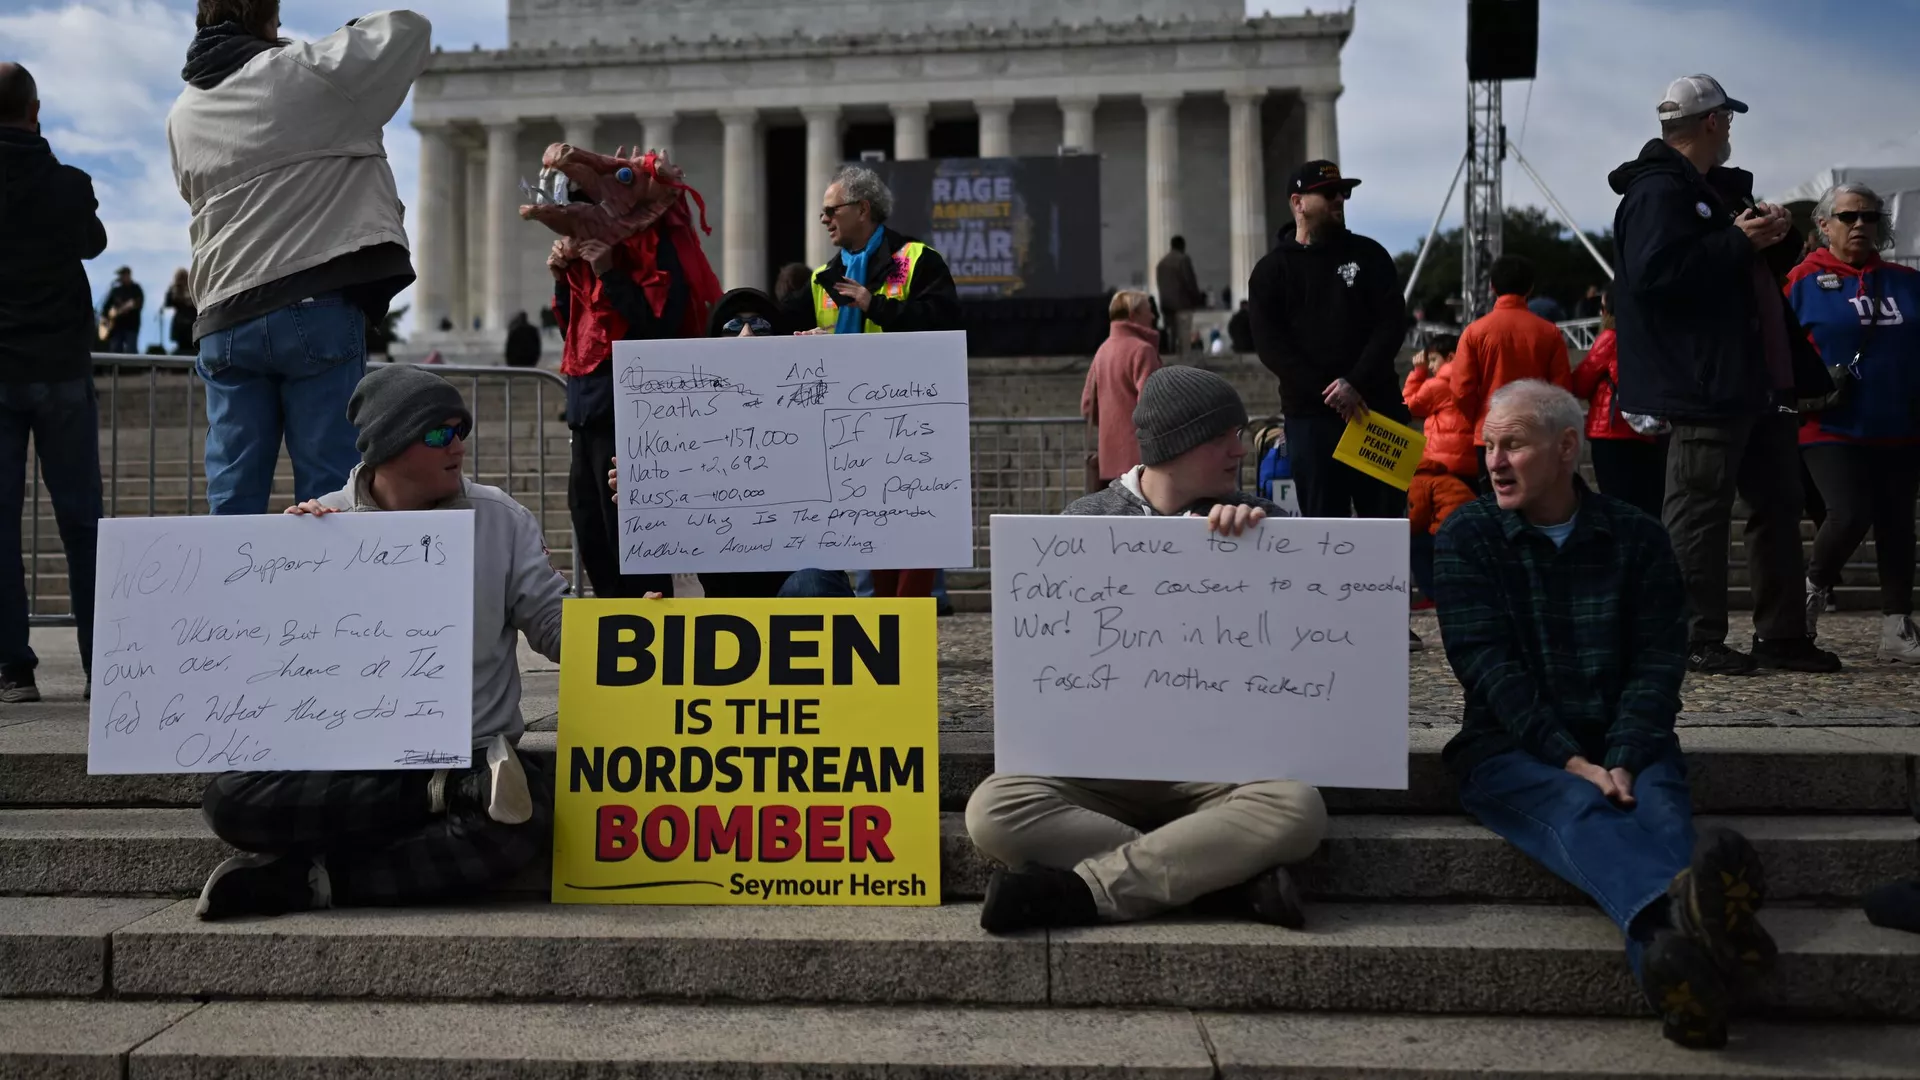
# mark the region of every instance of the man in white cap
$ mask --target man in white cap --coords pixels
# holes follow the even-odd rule
[[[1839,671],[1839,658],[1814,646],[1805,618],[1799,520],[1804,506],[1793,403],[1831,387],[1824,366],[1784,302],[1778,282],[1798,255],[1786,209],[1754,201],[1751,173],[1728,167],[1733,116],[1749,110],[1707,75],[1675,79],[1656,107],[1663,134],[1608,176],[1613,190],[1622,196],[1613,225],[1618,259],[1614,296],[1619,358],[1619,401],[1621,410],[1671,422],[1664,515],[1690,602],[1687,670],[1706,675],[1744,675],[1766,668],[1813,672]],[[1746,535],[1755,627],[1751,656],[1728,647],[1728,555],[1735,493],[1750,507]]]

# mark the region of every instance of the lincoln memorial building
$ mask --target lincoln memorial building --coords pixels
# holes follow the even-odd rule
[[[462,329],[499,330],[516,311],[534,313],[552,297],[544,259],[555,235],[517,216],[522,181],[535,179],[544,147],[559,140],[608,153],[620,146],[665,149],[705,198],[712,232],[702,242],[725,287],[766,286],[785,262],[822,263],[830,254],[817,211],[830,175],[844,161],[1099,155],[1100,266],[1106,286],[1153,285],[1152,268],[1176,234],[1185,236],[1202,288],[1239,297],[1252,267],[1289,215],[1283,178],[1304,159],[1337,158],[1341,51],[1353,24],[1348,12],[1248,19],[1236,0],[508,0],[509,47],[497,51],[438,49],[414,92],[413,121],[420,135],[415,326],[430,332],[445,317]]]

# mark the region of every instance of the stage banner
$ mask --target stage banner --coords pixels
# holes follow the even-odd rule
[[[895,161],[872,164],[894,192],[895,206],[887,225],[930,244],[946,260],[962,299],[1061,298],[1094,296],[1104,292],[1101,257],[1100,160],[1097,156],[1072,156]]]
[[[564,615],[552,898],[560,903],[744,904],[933,906],[941,901],[935,605],[930,599],[790,600],[569,600]]]

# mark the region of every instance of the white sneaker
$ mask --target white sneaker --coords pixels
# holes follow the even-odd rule
[[[1920,665],[1920,630],[1909,615],[1884,615],[1879,651],[1880,659]]]
[[[1805,580],[1805,619],[1808,638],[1817,636],[1817,625],[1821,615],[1836,609],[1832,589],[1824,589],[1815,585],[1809,578]]]

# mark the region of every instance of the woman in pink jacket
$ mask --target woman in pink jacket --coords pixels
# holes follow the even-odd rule
[[[1145,292],[1122,290],[1114,294],[1109,306],[1110,336],[1098,349],[1089,367],[1081,402],[1082,415],[1098,430],[1098,475],[1103,487],[1141,463],[1132,418],[1141,387],[1149,376],[1162,366],[1151,301]]]

